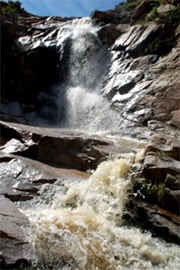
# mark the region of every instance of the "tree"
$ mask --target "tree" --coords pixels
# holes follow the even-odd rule
[[[16,20],[17,18],[18,13],[21,13],[24,9],[23,10],[22,5],[20,1],[14,1],[16,2],[10,1],[7,2],[9,3],[6,3],[2,1],[1,3],[5,4],[1,7],[0,8],[0,13],[7,16],[13,18],[11,19]]]

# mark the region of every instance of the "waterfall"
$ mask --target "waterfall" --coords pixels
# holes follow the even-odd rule
[[[118,113],[111,109],[108,101],[102,96],[101,92],[104,77],[107,72],[109,63],[109,53],[105,45],[99,40],[98,35],[99,27],[95,26],[89,18],[85,18],[83,19],[77,19],[72,21],[71,24],[60,29],[58,39],[58,45],[63,53],[66,54],[66,47],[68,47],[68,59],[66,59],[66,63],[67,69],[64,82],[56,87],[56,91],[59,92],[59,106],[60,110],[59,114],[63,125],[60,126],[71,129],[87,130],[86,131],[96,132],[100,130],[111,130],[116,127],[119,119]],[[66,103],[65,113],[62,120],[61,116],[62,100]],[[68,42],[70,46],[66,46]]]
[[[124,226],[122,218],[124,207],[128,199],[128,194],[131,187],[130,175],[129,172],[135,157],[131,155],[125,159],[117,159],[101,163],[93,174],[86,180],[74,182],[66,185],[67,190],[63,194],[55,187],[53,192],[46,188],[46,193],[43,188],[41,195],[46,196],[49,200],[44,200],[37,206],[23,212],[29,217],[32,227],[32,231],[30,235],[30,240],[34,248],[40,270],[47,270],[51,269],[56,270],[113,270],[136,270],[143,269],[150,270],[154,269],[161,270],[177,269],[180,262],[180,249],[175,245],[170,245],[155,238],[153,239],[149,233],[142,233],[139,229],[131,227]]]
[[[180,249],[175,245],[169,244],[152,237],[150,233],[144,233],[138,228],[124,226],[122,217],[131,187],[131,167],[139,157],[134,154],[127,154],[124,159],[110,159],[100,164],[87,180],[71,179],[63,183],[66,188],[62,188],[62,183],[51,185],[46,184],[42,188],[36,202],[31,207],[22,210],[29,219],[31,224],[31,229],[29,233],[29,241],[34,248],[36,264],[38,265],[38,270],[138,270],[155,270],[179,270],[180,260]],[[98,38],[99,27],[93,25],[91,19],[85,18],[70,21],[60,25],[57,41],[57,47],[60,53],[60,62],[64,64],[62,72],[64,80],[53,88],[56,98],[58,110],[58,125],[63,128],[83,130],[87,132],[108,131],[117,131],[120,115],[111,108],[109,103],[102,95],[103,84],[108,68],[110,53]],[[126,148],[127,142],[114,136],[114,140]],[[134,146],[135,140],[130,142]]]

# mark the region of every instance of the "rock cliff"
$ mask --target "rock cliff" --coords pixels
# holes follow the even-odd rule
[[[0,111],[1,117],[0,171],[1,179],[0,199],[2,203],[0,214],[2,218],[0,224],[2,253],[0,258],[3,269],[9,269],[31,264],[31,249],[25,238],[23,227],[29,226],[26,216],[22,214],[14,204],[32,201],[36,201],[40,190],[44,184],[63,186],[65,190],[64,182],[69,178],[84,180],[88,177],[87,171],[95,169],[99,163],[105,160],[110,156],[122,156],[136,150],[131,146],[117,145],[112,138],[104,138],[98,135],[88,135],[83,132],[30,126],[34,124],[31,120],[40,116],[47,117],[47,123],[57,124],[57,103],[53,102],[57,94],[53,87],[60,84],[62,89],[68,78],[69,66],[69,52],[72,41],[70,37],[62,37],[61,31],[66,24],[70,27],[74,18],[46,17],[36,16],[25,12],[18,15],[17,22],[5,14],[1,14],[2,31],[1,36],[2,57],[1,61],[2,73],[2,86]],[[179,1],[132,0],[116,6],[113,10],[104,12],[96,11],[91,14],[92,24],[98,28],[97,35],[103,51],[104,68],[100,73],[103,78],[100,93],[109,102],[110,106],[119,116],[118,126],[116,130],[116,134],[143,140],[147,143],[143,160],[139,166],[134,166],[132,173],[132,180],[134,188],[124,214],[124,223],[136,225],[144,230],[150,230],[153,236],[160,237],[169,242],[179,244],[179,233],[180,167],[180,57],[180,28],[179,24],[180,12]],[[59,95],[64,105],[58,116],[61,120],[58,124],[62,126],[66,101],[61,90]],[[52,112],[44,113],[44,109],[47,105],[47,100]],[[18,247],[16,253],[10,251]],[[24,249],[29,251],[24,255]]]

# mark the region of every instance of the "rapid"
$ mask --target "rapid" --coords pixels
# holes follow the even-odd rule
[[[57,185],[52,188],[47,185],[41,189],[37,203],[21,209],[30,220],[31,226],[28,232],[28,239],[32,244],[34,252],[34,264],[41,270],[121,270],[160,269],[167,270],[171,269],[178,270],[180,263],[180,250],[177,246],[152,237],[150,232],[143,232],[138,228],[125,225],[123,219],[126,204],[132,189],[131,175],[133,166],[137,165],[142,156],[144,144],[138,141],[128,140],[134,147],[135,151],[122,157],[111,157],[99,165],[95,171],[89,171],[88,179],[79,179],[66,181],[64,189]],[[56,94],[59,111],[59,123],[60,127],[92,133],[105,132],[109,133],[117,131],[120,120],[119,113],[113,109],[108,101],[103,95],[104,80],[108,66],[108,52],[106,46],[102,44],[98,37],[99,27],[93,25],[89,18],[77,19],[65,24],[59,29],[58,44],[60,50],[65,50],[66,41],[70,42],[67,75],[68,80],[59,85],[54,86],[53,90]],[[126,145],[128,141],[118,136],[113,139],[119,144]],[[63,118],[60,117],[63,110]],[[64,110],[64,99],[66,106]]]

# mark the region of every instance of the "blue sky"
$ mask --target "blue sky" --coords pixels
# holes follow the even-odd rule
[[[89,16],[93,10],[97,9],[100,10],[105,10],[113,8],[116,4],[118,4],[124,0],[19,0],[27,11],[34,14],[39,15],[51,16],[52,15],[66,17],[75,16]]]

